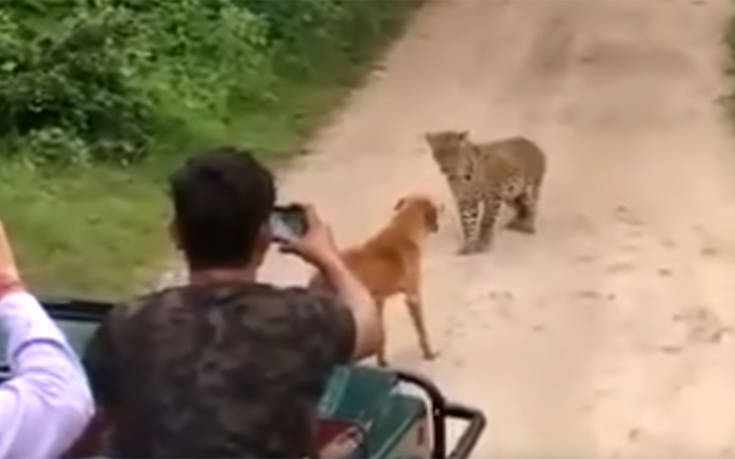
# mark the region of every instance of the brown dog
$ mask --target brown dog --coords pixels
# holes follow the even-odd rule
[[[395,213],[389,223],[381,231],[361,245],[342,252],[342,256],[347,265],[369,290],[376,303],[382,327],[384,303],[388,298],[400,293],[404,294],[406,303],[419,338],[419,342],[424,358],[430,360],[436,355],[430,348],[423,318],[421,296],[420,292],[422,244],[427,234],[438,231],[438,218],[441,208],[435,205],[430,198],[422,195],[410,195],[399,200],[394,207]],[[385,335],[384,332],[377,358],[380,365],[386,365],[385,354]],[[317,275],[312,278],[310,285],[325,287],[324,281]]]

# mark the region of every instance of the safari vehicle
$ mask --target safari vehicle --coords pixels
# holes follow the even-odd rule
[[[387,458],[469,458],[485,426],[485,417],[479,410],[448,402],[433,383],[412,373],[361,366],[339,367],[332,376],[319,406],[320,419],[318,427],[320,447],[332,444],[339,438],[349,438],[347,442],[339,442],[338,457],[382,459]],[[110,308],[111,304],[76,300],[45,300],[43,305],[67,336],[72,346],[81,354],[98,325]],[[463,420],[466,425],[451,451],[447,451],[447,425],[450,420]],[[8,369],[0,362],[0,380],[6,378]],[[0,335],[0,355],[4,355],[4,339]]]

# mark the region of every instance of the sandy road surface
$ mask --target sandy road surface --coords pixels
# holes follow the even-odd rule
[[[425,300],[431,338],[442,355],[432,363],[422,362],[405,308],[397,301],[388,308],[389,361],[430,374],[455,398],[484,407],[491,423],[475,457],[725,457],[735,454],[735,320],[735,148],[715,98],[724,93],[722,33],[728,13],[727,1],[565,0],[440,1],[426,7],[369,82],[311,145],[312,152],[281,174],[282,198],[314,201],[333,224],[341,245],[358,242],[384,223],[397,197],[407,191],[428,190],[449,205],[440,233],[430,241],[425,268]],[[550,157],[549,175],[542,193],[538,234],[532,237],[502,230],[491,253],[463,258],[454,255],[460,235],[449,193],[420,136],[427,130],[450,127],[470,129],[479,141],[523,133],[538,142]],[[300,281],[308,274],[297,262],[279,258],[267,265],[265,276],[286,282]]]

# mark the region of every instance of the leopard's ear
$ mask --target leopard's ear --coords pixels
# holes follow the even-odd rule
[[[431,201],[427,201],[425,208],[425,222],[426,226],[430,232],[438,233],[439,227],[439,222],[438,224],[439,216],[439,210]]]

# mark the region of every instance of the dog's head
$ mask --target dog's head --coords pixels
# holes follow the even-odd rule
[[[417,194],[403,197],[397,201],[394,207],[396,214],[410,215],[420,221],[426,232],[437,232],[439,228],[439,217],[443,210],[443,206],[435,204],[433,200],[427,196]]]

